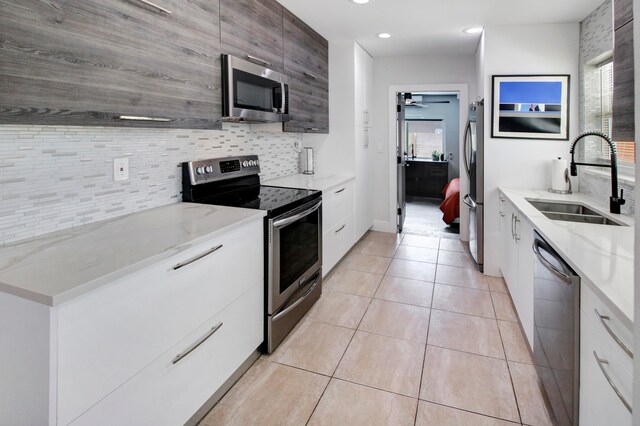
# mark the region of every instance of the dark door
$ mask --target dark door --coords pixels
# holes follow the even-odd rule
[[[397,161],[397,228],[398,232],[402,232],[406,214],[406,168],[405,143],[405,137],[404,102],[403,94],[399,93],[397,95],[397,118],[396,123],[397,129],[396,153]]]

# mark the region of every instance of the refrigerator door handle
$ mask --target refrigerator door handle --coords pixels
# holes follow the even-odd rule
[[[477,204],[473,201],[469,195],[470,194],[468,194],[463,197],[463,203],[473,210],[475,210],[477,206]]]
[[[468,148],[471,135],[471,123],[469,119],[465,127],[464,138],[463,157],[464,155],[464,164],[466,172],[469,178],[471,177],[470,172],[470,161],[468,153]]]

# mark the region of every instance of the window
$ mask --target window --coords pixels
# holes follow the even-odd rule
[[[432,158],[432,152],[444,153],[444,149],[443,143],[444,139],[444,124],[443,120],[406,120],[406,152],[408,156],[420,158]]]
[[[598,67],[600,78],[601,119],[601,131],[610,138],[612,138],[613,95],[613,62],[608,62]],[[614,141],[619,162],[622,166],[626,165],[629,166],[635,164],[635,142],[625,141]],[[610,150],[608,144],[602,140],[599,152],[601,159],[609,160]]]

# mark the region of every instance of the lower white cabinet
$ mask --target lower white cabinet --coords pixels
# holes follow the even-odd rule
[[[354,198],[354,181],[351,180],[343,184],[323,191],[323,276],[326,276],[354,244],[355,239]]]
[[[100,426],[123,425],[182,425],[199,409],[239,366],[239,356],[249,356],[248,350],[257,348],[263,338],[263,284],[254,286],[221,312],[163,354],[155,361],[77,419],[72,425]],[[199,343],[196,348],[187,352]]]
[[[623,325],[612,313],[606,311],[604,305],[587,285],[581,285],[580,365],[580,424],[607,425],[627,426],[632,424],[632,415],[625,403],[632,404],[632,386],[633,380],[632,359],[622,348],[621,343],[626,346],[625,341],[630,330]],[[604,320],[611,333],[595,314],[595,309],[609,319]]]
[[[3,294],[0,298],[0,322],[31,324],[33,342],[17,335],[2,343],[16,352],[16,371],[27,371],[48,366],[49,374],[42,374],[22,385],[32,387],[34,396],[48,388],[48,401],[39,400],[44,407],[32,407],[39,417],[31,415],[29,405],[16,401],[9,418],[0,409],[0,424],[23,424],[52,425],[85,424],[89,425],[140,424],[166,425],[184,424],[254,352],[263,341],[264,265],[263,222],[261,218],[218,236],[184,249],[167,259],[52,308],[27,301],[33,308],[14,312],[4,308],[18,303],[18,297]],[[11,383],[0,381],[0,398],[11,394]],[[194,349],[174,365],[177,354],[188,352],[189,348]],[[38,350],[32,357],[19,357],[20,353],[29,353]]]
[[[500,255],[500,267],[506,282],[519,318],[531,347],[533,347],[534,327],[534,292],[533,283],[535,258],[532,250],[533,238],[533,226],[520,213],[511,202],[500,193],[499,197],[500,231],[501,244]]]

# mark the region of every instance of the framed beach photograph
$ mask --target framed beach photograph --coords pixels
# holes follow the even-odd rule
[[[570,75],[493,75],[492,128],[492,138],[539,139],[568,140],[569,116],[569,93]]]

